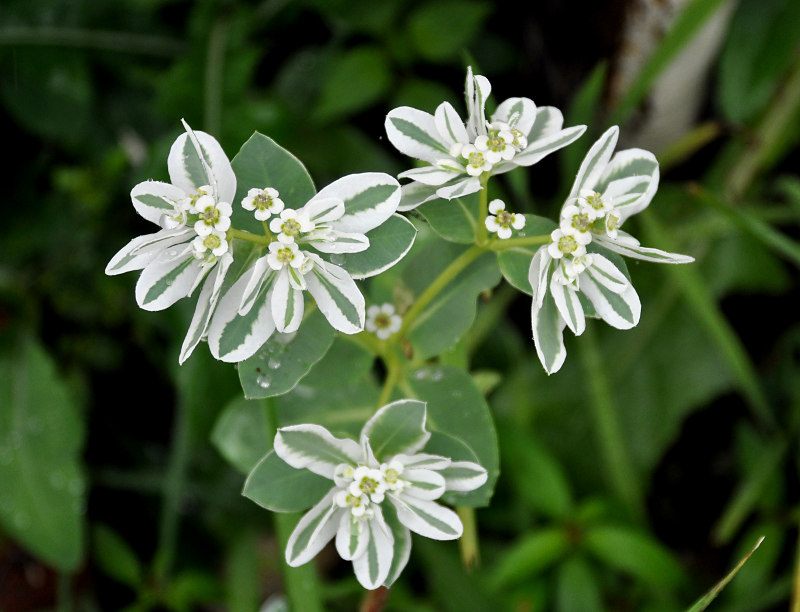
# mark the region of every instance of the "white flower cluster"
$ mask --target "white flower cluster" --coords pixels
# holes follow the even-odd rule
[[[410,210],[429,200],[437,198],[453,199],[482,190],[481,177],[505,173],[519,166],[529,166],[577,139],[585,129],[585,125],[562,129],[563,117],[560,111],[552,107],[538,107],[529,98],[511,98],[501,103],[487,122],[485,115],[486,101],[491,92],[491,85],[485,77],[473,74],[469,68],[466,81],[466,103],[469,118],[464,122],[450,103],[441,103],[433,115],[410,107],[400,107],[387,114],[385,126],[389,140],[402,153],[424,161],[430,165],[402,172],[397,178],[410,178],[413,182],[403,187],[403,199],[399,210]]]
[[[517,213],[511,213],[505,210],[505,204],[502,200],[496,199],[489,203],[488,210],[490,214],[485,218],[485,226],[491,232],[497,234],[498,238],[503,239],[507,239],[511,237],[512,233],[512,229],[517,230],[521,230],[525,225],[525,219],[524,215]]]
[[[533,292],[532,318],[533,336],[538,355],[546,371],[551,374],[561,368],[566,355],[562,335],[565,325],[576,335],[584,333],[586,316],[599,317],[617,329],[628,329],[639,323],[641,305],[637,293],[624,272],[624,264],[614,253],[645,260],[666,263],[686,263],[694,260],[690,257],[640,246],[638,241],[619,229],[624,220],[647,207],[656,191],[659,179],[658,164],[652,153],[637,149],[630,149],[613,154],[619,131],[614,126],[604,133],[587,154],[579,170],[569,196],[562,207],[558,228],[551,233],[551,242],[538,250],[531,261],[529,279]],[[589,303],[582,302],[579,294],[583,294]]]
[[[304,468],[332,480],[334,486],[299,521],[287,544],[286,559],[290,566],[302,565],[311,559],[333,538],[342,559],[352,561],[356,576],[364,588],[373,589],[394,581],[408,562],[411,544],[409,531],[437,540],[457,539],[464,532],[458,514],[436,502],[448,491],[466,492],[475,490],[486,482],[488,476],[484,467],[469,461],[454,461],[446,457],[419,452],[431,436],[425,429],[425,404],[416,400],[395,401],[379,409],[362,429],[359,442],[334,437],[327,429],[318,425],[306,424],[281,428],[275,436],[274,449],[276,455],[291,466],[300,469]],[[379,456],[388,448],[394,448],[394,454]]]

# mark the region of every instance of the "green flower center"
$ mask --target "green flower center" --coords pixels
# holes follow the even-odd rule
[[[394,484],[397,482],[399,475],[398,471],[392,468],[390,468],[385,471],[384,477],[387,483]]]
[[[606,220],[606,224],[607,230],[613,231],[619,228],[619,216],[609,214]]]
[[[595,193],[591,195],[586,197],[586,202],[595,209],[598,210],[603,208],[604,204],[600,193],[595,192]]]
[[[488,140],[487,145],[489,149],[495,152],[501,152],[505,147],[505,141],[498,136],[494,136]]]
[[[578,244],[574,237],[570,236],[562,236],[558,242],[558,248],[561,252],[566,254],[571,253],[577,250]]]
[[[378,486],[378,482],[374,479],[367,477],[363,477],[359,485],[359,489],[366,494],[370,494],[376,491]]]
[[[200,219],[207,225],[215,225],[220,219],[221,214],[219,210],[215,207],[209,206],[203,210],[203,211],[200,215]]]
[[[203,241],[203,245],[209,250],[213,250],[217,248],[221,245],[221,240],[218,235],[213,234],[209,234],[209,235],[205,237]]]
[[[261,211],[270,209],[273,204],[273,197],[264,193],[260,193],[254,198],[253,202],[256,208]]]
[[[511,131],[511,132],[514,138],[512,145],[515,147],[519,147],[521,144],[520,137],[524,136],[524,135],[519,129],[515,128],[514,127]]]
[[[588,215],[584,213],[581,213],[573,215],[571,224],[573,228],[579,231],[584,232],[588,230],[591,226],[592,222]]]
[[[481,168],[484,164],[484,155],[480,152],[474,152],[469,154],[468,163],[472,166],[476,168]]]
[[[194,206],[198,200],[202,197],[206,195],[208,195],[206,191],[198,188],[197,192],[190,197],[190,206]]]
[[[379,313],[375,318],[374,322],[375,326],[381,329],[385,329],[390,327],[391,323],[391,317],[385,313]]]
[[[496,222],[501,226],[506,228],[510,227],[514,220],[514,215],[504,210],[501,210],[496,213]]]
[[[288,264],[292,262],[295,257],[295,255],[291,248],[286,247],[278,250],[276,254],[278,261],[284,264]]]
[[[281,224],[281,229],[282,233],[288,236],[293,236],[297,235],[300,231],[300,224],[294,219],[290,219]]]

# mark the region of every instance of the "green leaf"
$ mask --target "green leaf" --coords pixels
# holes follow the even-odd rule
[[[283,394],[293,389],[297,384],[325,354],[333,343],[335,333],[325,318],[317,309],[305,318],[297,332],[290,334],[275,333],[254,356],[239,364],[239,377],[246,398],[251,399],[271,397]]]
[[[442,289],[414,322],[407,335],[413,347],[415,358],[423,359],[437,355],[453,345],[468,331],[475,317],[477,296],[482,292],[495,286],[501,277],[493,253],[485,253],[470,264]],[[414,297],[418,297],[450,263],[463,253],[463,247],[434,241],[419,251],[404,269],[400,286]]]
[[[513,286],[526,294],[531,295],[532,291],[528,277],[528,273],[533,256],[542,245],[517,246],[498,253],[498,262],[504,278]],[[526,221],[525,226],[519,236],[527,236],[548,235],[558,226],[555,222],[547,218],[526,214]]]
[[[343,260],[341,266],[355,279],[362,279],[376,275],[391,267],[403,258],[411,248],[415,240],[416,230],[412,223],[400,215],[394,214],[385,222],[366,234],[371,246],[367,250],[357,253],[351,253],[342,255]]]
[[[686,582],[686,577],[680,565],[672,554],[656,540],[646,533],[622,526],[600,525],[589,529],[583,540],[584,547],[600,560],[607,564],[648,584],[670,588],[678,588]]]
[[[142,567],[136,554],[120,535],[104,524],[96,524],[93,529],[93,558],[102,571],[117,581],[130,587],[135,588],[140,585],[142,578]]]
[[[380,409],[366,424],[364,432],[377,459],[383,461],[390,457],[403,453],[412,453],[418,451],[428,437],[425,427],[426,413],[425,403],[409,399],[402,399],[388,404]]]
[[[500,442],[503,449],[502,459],[506,468],[506,473],[511,479],[520,497],[542,514],[553,519],[567,519],[574,508],[574,498],[564,470],[555,457],[534,437],[521,431],[517,426],[506,426],[499,429]]]
[[[409,372],[403,384],[416,398],[427,402],[427,421],[429,430],[446,436],[432,436],[424,450],[429,453],[445,455],[457,461],[463,460],[477,462],[487,470],[488,478],[486,483],[474,491],[462,493],[452,492],[446,493],[443,499],[449,503],[465,506],[486,506],[491,498],[499,471],[499,459],[496,433],[488,405],[469,374],[457,368],[446,366],[422,367]],[[461,444],[457,446],[447,443],[447,437],[453,438]]]
[[[84,432],[78,409],[66,386],[58,376],[52,360],[34,339],[22,338],[0,353],[0,436],[0,480],[3,490],[0,500],[0,523],[5,532],[46,562],[64,572],[74,572],[83,559],[83,517],[85,478],[79,461]]]
[[[272,446],[274,436],[270,434],[271,426],[260,402],[253,402],[242,397],[238,397],[225,407],[217,420],[211,435],[212,443],[226,460],[240,471],[246,474],[250,472],[258,462]]]
[[[603,612],[604,608],[598,582],[590,566],[582,556],[574,555],[559,566],[557,574],[556,599],[556,608],[558,612]]]
[[[294,512],[304,510],[314,505],[333,487],[332,481],[307,470],[292,468],[276,455],[271,449],[256,465],[247,477],[242,494],[266,509],[277,512]]]
[[[792,0],[775,0],[766,4],[755,0],[746,0],[739,2],[735,15],[731,21],[726,42],[720,57],[718,68],[718,97],[721,110],[728,120],[737,123],[745,123],[753,120],[763,111],[782,82],[785,73],[793,62],[797,45],[796,25],[800,19],[800,4]]]
[[[315,118],[321,121],[329,121],[362,110],[377,101],[389,90],[392,79],[390,66],[384,52],[377,46],[362,46],[349,50],[333,61],[322,87],[321,95],[314,114]]]
[[[488,2],[446,0],[437,2],[423,4],[409,17],[409,31],[411,43],[423,59],[435,62],[440,62],[452,59],[469,43],[478,32],[483,22],[492,10]]]
[[[565,531],[560,528],[551,527],[538,530],[527,535],[507,549],[503,555],[495,562],[489,574],[489,585],[492,590],[497,591],[506,587],[529,579],[553,565],[570,550],[571,545]]]
[[[271,187],[277,189],[287,208],[297,209],[305,205],[315,193],[314,184],[304,165],[292,154],[265,135],[256,132],[242,147],[231,163],[237,178],[237,190],[234,202],[230,202],[233,208],[232,221],[234,227],[263,235],[263,227],[261,222],[256,220],[251,212],[243,209],[240,205],[249,189]]]
[[[416,210],[423,215],[434,231],[446,240],[457,243],[470,244],[475,243],[479,216],[479,193],[473,194],[451,200],[438,199],[427,202],[419,206]]]

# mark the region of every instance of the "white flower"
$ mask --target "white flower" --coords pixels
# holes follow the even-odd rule
[[[533,292],[531,315],[534,341],[539,358],[548,374],[560,369],[566,356],[562,335],[564,327],[569,327],[576,336],[584,333],[586,316],[601,318],[616,329],[628,329],[638,324],[641,312],[640,300],[628,277],[622,255],[644,260],[665,263],[686,263],[694,260],[690,257],[640,246],[637,240],[618,229],[625,219],[648,206],[657,188],[659,176],[657,162],[651,153],[638,149],[621,151],[612,156],[619,129],[614,126],[602,135],[586,155],[561,211],[559,228],[551,233],[551,242],[537,250],[529,269],[529,279]],[[587,299],[592,311],[586,312],[579,293]]]
[[[538,107],[529,98],[511,98],[501,103],[488,122],[485,116],[485,102],[491,92],[491,85],[485,77],[473,74],[469,67],[466,82],[466,102],[468,117],[465,123],[450,103],[442,102],[433,115],[410,107],[400,107],[387,114],[385,126],[389,140],[400,152],[428,163],[430,165],[402,172],[399,177],[413,180],[403,187],[403,200],[398,210],[410,210],[429,200],[437,198],[451,199],[477,192],[482,188],[480,177],[485,174],[495,175],[507,172],[518,166],[530,166],[549,154],[571,143],[583,133],[585,125],[562,129],[563,117],[560,111],[552,107]]]
[[[135,287],[137,303],[145,310],[161,310],[190,295],[202,284],[195,312],[179,358],[181,362],[185,361],[205,334],[232,258],[224,232],[230,225],[230,202],[236,193],[236,178],[229,161],[218,142],[211,135],[198,131],[194,133],[184,121],[185,132],[172,145],[168,159],[168,167],[171,183],[146,181],[135,186],[131,192],[132,205],[142,217],[160,226],[161,230],[155,233],[134,238],[113,257],[106,268],[106,273],[112,275],[134,270],[143,270]]]
[[[400,330],[402,322],[401,317],[395,313],[395,309],[393,305],[389,303],[385,303],[381,305],[373,305],[368,308],[366,312],[366,320],[365,329],[371,333],[375,333],[378,338],[382,340],[386,340],[392,335]]]
[[[277,235],[277,239],[286,244],[294,242],[297,237],[302,233],[307,233],[312,231],[315,227],[314,223],[310,221],[308,215],[303,212],[285,208],[280,212],[280,216],[272,220],[269,225],[270,230]]]
[[[503,239],[511,238],[512,232],[512,228],[518,230],[522,229],[525,224],[525,219],[524,215],[516,213],[510,213],[505,210],[505,203],[499,199],[495,199],[489,203],[489,214],[485,220],[486,227],[489,231],[497,234],[498,238]]]
[[[225,233],[216,229],[212,229],[206,234],[196,236],[192,243],[195,258],[203,260],[207,259],[210,251],[211,257],[219,257],[228,251],[228,244]]]
[[[309,470],[332,481],[332,487],[322,499],[301,518],[287,544],[286,561],[291,566],[299,566],[309,561],[333,538],[340,556],[352,563],[357,578],[364,588],[371,589],[394,582],[408,561],[410,550],[410,531],[436,540],[451,540],[461,536],[463,529],[458,514],[436,502],[446,491],[472,491],[487,481],[487,472],[477,464],[420,452],[431,435],[425,429],[425,404],[416,400],[399,400],[383,407],[364,425],[359,442],[334,437],[327,429],[314,424],[297,425],[279,429],[274,442],[274,453],[293,468]]]
[[[256,260],[228,290],[222,298],[209,328],[209,348],[216,359],[233,362],[242,361],[255,353],[275,331],[289,333],[297,330],[303,319],[306,291],[313,298],[320,311],[334,328],[343,333],[352,334],[363,331],[366,317],[365,301],[354,279],[373,275],[394,264],[407,250],[386,262],[364,271],[363,264],[358,275],[347,269],[344,255],[365,252],[371,245],[366,235],[393,217],[400,199],[400,187],[396,180],[384,173],[365,173],[346,176],[327,186],[298,209],[287,208],[270,221],[270,230],[277,235],[277,241],[270,243],[268,253]]]
[[[241,205],[245,210],[254,211],[255,218],[260,221],[266,221],[271,215],[278,214],[284,209],[284,203],[279,197],[279,192],[275,189],[268,186],[263,189],[253,188],[249,189],[247,195],[242,201]]]

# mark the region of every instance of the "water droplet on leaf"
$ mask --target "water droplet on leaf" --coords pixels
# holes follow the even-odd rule
[[[273,370],[276,370],[281,367],[281,364],[279,360],[272,358],[270,358],[268,362],[268,367]]]

